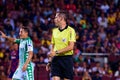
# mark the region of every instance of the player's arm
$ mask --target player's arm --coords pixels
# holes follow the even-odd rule
[[[33,51],[29,51],[29,54],[27,59],[26,60],[25,64],[23,66],[22,71],[25,71],[26,70],[29,63],[32,59],[33,55]]]
[[[25,63],[26,64],[28,65],[29,63],[32,59],[33,55],[33,51],[29,51],[29,54],[27,59]]]
[[[8,36],[5,35],[7,34],[5,34],[1,31],[0,31],[1,35],[1,37],[5,38],[12,42],[16,41],[14,40],[16,39]]]

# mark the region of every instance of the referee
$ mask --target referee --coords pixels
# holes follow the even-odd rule
[[[51,51],[49,55],[52,59],[51,60],[51,74],[52,80],[62,80],[60,79],[67,80],[73,80],[73,62],[72,58],[73,52],[74,44],[76,40],[75,37],[76,37],[75,30],[66,23],[67,19],[66,13],[64,12],[57,12],[55,16],[55,17],[54,21],[56,26],[58,27],[56,28],[54,28],[52,34],[52,38],[51,43],[52,41],[52,47]],[[49,65],[47,65],[46,68],[48,70]]]

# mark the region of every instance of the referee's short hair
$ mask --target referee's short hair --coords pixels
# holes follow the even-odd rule
[[[68,16],[66,11],[61,11],[57,12],[58,16],[62,17],[62,19],[63,17],[66,22],[68,17]]]

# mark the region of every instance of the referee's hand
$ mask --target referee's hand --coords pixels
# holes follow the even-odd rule
[[[56,55],[55,51],[51,51],[49,55],[47,56],[51,57],[54,57]]]
[[[51,62],[50,64],[49,62],[46,66],[46,71],[49,71],[50,69]]]

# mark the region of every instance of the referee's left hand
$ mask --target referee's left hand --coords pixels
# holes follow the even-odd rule
[[[56,55],[55,51],[51,51],[49,55],[47,56],[54,57]]]

